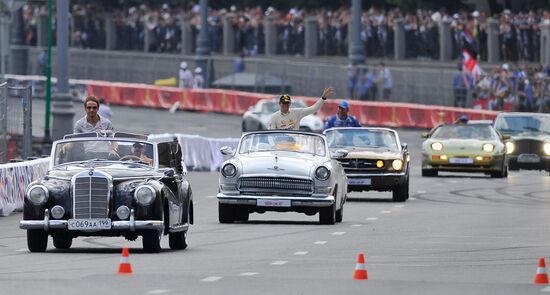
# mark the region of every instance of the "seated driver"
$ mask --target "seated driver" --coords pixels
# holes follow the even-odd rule
[[[153,162],[151,158],[147,157],[144,153],[145,147],[144,145],[138,142],[137,142],[133,144],[132,149],[132,154],[129,156],[134,156],[138,158],[142,161],[147,163],[148,165],[152,166]]]

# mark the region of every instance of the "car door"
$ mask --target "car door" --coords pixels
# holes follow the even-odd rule
[[[181,209],[182,199],[180,191],[181,191],[181,178],[175,169],[174,159],[172,151],[171,142],[158,143],[159,168],[164,170],[165,174],[161,181],[165,184],[165,196],[168,202],[168,214],[170,226],[181,223]]]
[[[176,182],[178,186],[178,198],[180,206],[180,212],[178,216],[180,216],[180,223],[183,224],[193,222],[190,219],[192,207],[192,193],[191,188],[189,183],[185,177],[182,156],[182,150],[180,145],[178,141],[174,140],[170,145],[171,149],[171,153],[173,161],[172,163],[172,167],[176,173],[175,178]]]

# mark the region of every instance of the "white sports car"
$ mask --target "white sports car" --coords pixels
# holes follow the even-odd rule
[[[242,129],[243,132],[263,130],[267,130],[268,123],[272,114],[279,111],[278,100],[274,99],[262,99],[252,106],[243,114]],[[324,125],[323,120],[319,117],[315,115],[308,115],[300,120],[300,130],[305,131],[320,133],[323,131]],[[304,108],[308,106],[302,101],[298,100],[294,100],[291,105],[291,108]]]
[[[242,136],[236,152],[229,147],[221,147],[221,153],[232,157],[222,164],[219,179],[219,192],[217,196],[219,203],[219,223],[231,223],[235,221],[247,221],[251,212],[263,213],[267,211],[275,211],[284,212],[291,211],[304,213],[308,215],[319,213],[319,223],[324,224],[332,224],[343,221],[343,208],[347,195],[347,179],[343,167],[336,159],[343,158],[348,154],[346,150],[336,150],[331,157],[324,135],[295,131],[272,130],[247,133]]]

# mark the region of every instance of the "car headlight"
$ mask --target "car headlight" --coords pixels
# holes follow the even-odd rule
[[[230,163],[225,165],[224,165],[221,171],[222,175],[225,177],[232,177],[236,175],[236,166]]]
[[[506,153],[509,154],[513,153],[515,147],[513,143],[511,142],[506,142]]]
[[[328,179],[330,177],[330,173],[329,169],[324,166],[321,166],[317,168],[315,172],[315,177],[318,179],[323,181]]]
[[[45,186],[41,185],[35,185],[28,189],[27,196],[30,201],[35,204],[39,205],[45,203],[48,198],[49,194],[48,190]]]
[[[543,147],[544,152],[546,155],[550,155],[550,143],[545,143]]]
[[[134,194],[135,199],[139,204],[143,205],[147,205],[153,202],[154,198],[155,200],[156,193],[154,188],[148,185],[144,185],[137,188]]]
[[[431,144],[431,148],[434,150],[439,151],[443,149],[443,144],[439,142],[435,142]]]
[[[494,145],[492,144],[483,144],[482,149],[485,152],[492,152],[494,149]]]
[[[393,159],[392,166],[395,171],[396,170],[401,170],[403,167],[403,161],[398,159],[394,160]]]

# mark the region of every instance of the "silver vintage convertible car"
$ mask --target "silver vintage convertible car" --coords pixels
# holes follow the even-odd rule
[[[343,168],[336,158],[342,158],[347,155],[347,151],[343,150],[334,151],[332,159],[324,136],[318,134],[295,131],[274,130],[247,133],[242,136],[236,152],[229,147],[220,148],[223,155],[233,156],[222,164],[219,179],[219,185],[220,191],[217,196],[219,203],[219,223],[231,223],[235,221],[247,221],[251,212],[263,213],[267,211],[277,211],[282,212],[293,211],[313,215],[319,212],[319,223],[324,224],[332,224],[343,221],[343,208],[347,194],[347,179]]]

